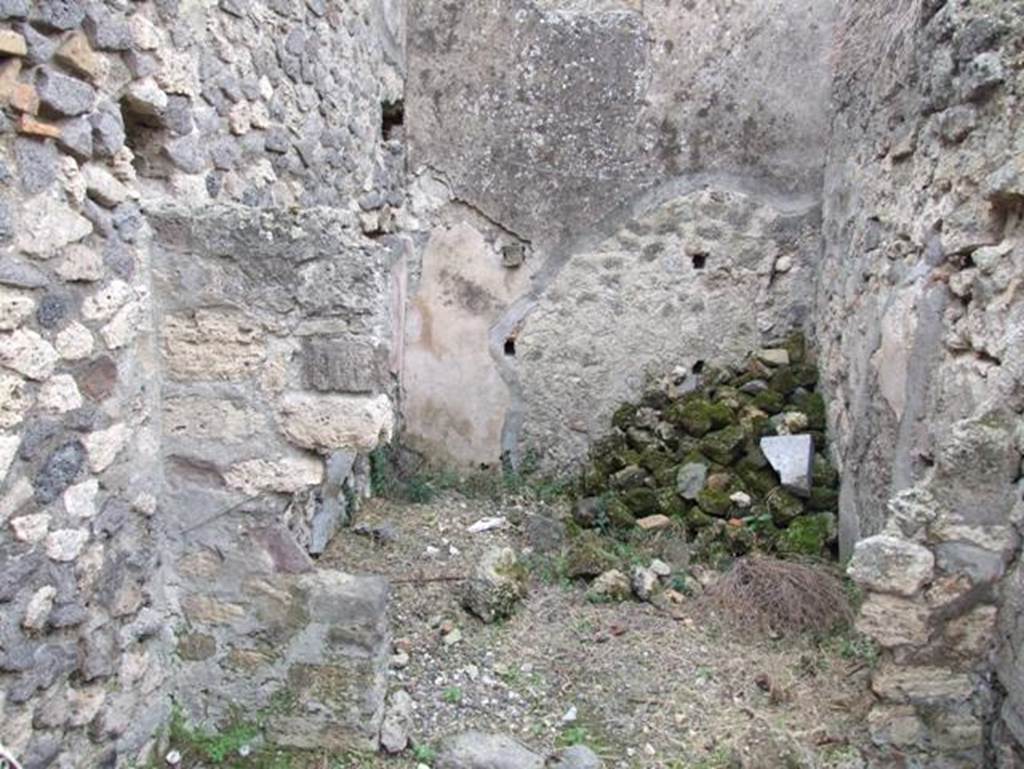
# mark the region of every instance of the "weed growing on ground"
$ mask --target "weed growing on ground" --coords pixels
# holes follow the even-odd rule
[[[445,689],[442,694],[443,701],[449,704],[457,704],[461,703],[463,697],[463,693],[461,688],[457,686],[453,686]]]

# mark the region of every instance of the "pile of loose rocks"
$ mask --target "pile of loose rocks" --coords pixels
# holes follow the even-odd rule
[[[684,527],[693,541],[693,555],[712,562],[754,551],[809,556],[828,556],[835,541],[839,477],[827,458],[825,402],[816,388],[819,372],[807,353],[802,335],[794,335],[783,343],[753,353],[737,367],[710,368],[699,364],[692,370],[679,370],[643,395],[640,403],[625,403],[614,413],[612,432],[594,445],[581,481],[581,496],[573,510],[577,526],[625,537],[638,530]]]

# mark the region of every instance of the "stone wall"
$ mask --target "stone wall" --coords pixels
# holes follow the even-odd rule
[[[312,570],[312,559],[365,490],[365,454],[392,431],[397,322],[390,315],[402,293],[403,240],[390,234],[403,201],[401,123],[404,8],[393,0],[247,2],[14,0],[0,4],[0,239],[0,526],[0,741],[31,767],[123,766],[146,761],[175,700],[192,719],[218,720],[229,698],[259,708],[283,693],[292,709],[278,709],[274,737],[287,744],[374,745],[380,716],[386,587],[376,580]],[[313,698],[324,705],[331,730],[303,710]],[[328,678],[337,684],[330,702],[315,687]]]
[[[923,766],[1018,766],[1014,741],[1022,738],[1018,622],[1017,524],[1022,511],[1020,482],[1024,306],[1017,286],[1024,266],[1021,175],[1024,24],[1014,3],[929,0],[924,2],[846,3],[836,36],[833,126],[824,197],[824,260],[819,281],[817,321],[835,455],[842,471],[841,534],[843,553],[853,554],[851,572],[867,593],[860,626],[884,648],[883,660],[872,681],[879,702],[871,717],[872,734],[884,755]]]
[[[744,3],[701,0],[693,3],[474,1],[457,4],[422,0],[410,15],[407,94],[409,161],[427,210],[421,217],[423,286],[414,268],[403,387],[407,433],[417,448],[468,465],[520,462],[530,452],[551,470],[582,458],[589,428],[610,416],[618,402],[640,394],[643,368],[660,357],[661,366],[756,348],[800,324],[807,313],[814,262],[813,234],[827,129],[828,52],[833,3],[797,4],[772,0]],[[440,322],[422,311],[446,291],[450,298]],[[430,265],[440,252],[458,248],[440,275]],[[707,271],[695,272],[692,257],[710,253]],[[784,255],[794,270],[774,270],[775,259]],[[714,339],[706,334],[709,318],[716,318]],[[578,277],[595,284],[586,290],[574,284]],[[468,225],[478,234],[455,235]],[[633,377],[620,371],[626,359]]]

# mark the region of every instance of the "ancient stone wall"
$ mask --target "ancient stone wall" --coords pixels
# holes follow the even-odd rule
[[[408,104],[409,162],[428,210],[418,221],[430,238],[422,253],[423,286],[414,280],[407,330],[403,398],[407,434],[416,448],[464,464],[497,464],[502,455],[519,463],[530,453],[549,469],[563,469],[581,457],[597,423],[606,423],[621,400],[639,395],[646,367],[732,355],[784,336],[807,317],[814,272],[816,213],[827,126],[828,51],[833,4],[702,0],[693,3],[477,1],[456,4],[423,0],[410,5]],[[435,318],[438,297],[446,297],[442,318]],[[438,268],[434,260],[459,251]]]
[[[851,573],[867,593],[860,624],[885,650],[872,684],[879,700],[870,718],[875,742],[894,760],[903,755],[919,766],[1017,766],[1010,744],[1024,736],[1018,648],[1017,527],[1023,507],[1020,485],[1024,307],[1018,285],[1024,266],[1022,173],[1024,24],[1015,3],[948,0],[846,3],[837,31],[832,130],[824,198],[824,259],[819,280],[817,323],[836,459],[842,468],[841,531],[843,553],[853,555]]]
[[[0,741],[31,767],[125,766],[146,759],[176,700],[189,718],[216,720],[233,701],[259,708],[280,694],[293,706],[276,710],[275,739],[299,746],[329,739],[337,745],[373,746],[380,716],[386,587],[378,580],[312,570],[311,559],[365,491],[365,454],[393,430],[394,307],[401,305],[403,242],[390,234],[402,199],[401,95],[404,39],[402,6],[392,1],[79,2],[74,0],[0,2],[1,177],[0,182],[0,415]],[[302,710],[312,698],[321,703],[318,720]],[[333,699],[316,689],[332,679]]]

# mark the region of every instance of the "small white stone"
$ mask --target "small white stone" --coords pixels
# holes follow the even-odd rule
[[[180,752],[176,750],[171,750],[166,754],[165,759],[166,763],[171,766],[177,766],[182,761],[182,756]]]
[[[5,522],[28,502],[33,498],[33,489],[31,483],[25,478],[20,478],[4,496],[0,500],[0,523]]]
[[[100,280],[104,274],[104,265],[102,257],[98,252],[82,244],[74,244],[64,249],[64,256],[56,268],[57,274],[64,280],[70,282],[94,282]]]
[[[0,330],[12,330],[21,326],[26,319],[30,317],[35,310],[36,303],[30,294],[5,287],[0,286]]]
[[[57,351],[62,359],[72,361],[85,359],[91,354],[94,348],[94,341],[92,333],[84,326],[77,322],[73,322],[57,334],[55,342]]]
[[[91,296],[86,298],[82,306],[82,313],[87,320],[98,321],[107,320],[132,297],[132,288],[123,281],[115,279]]]
[[[45,194],[29,200],[19,223],[17,245],[20,250],[39,259],[48,259],[55,255],[59,249],[83,239],[93,231],[92,223],[60,201]]]
[[[107,170],[101,166],[89,163],[85,165],[81,170],[86,186],[88,196],[100,204],[107,207],[115,207],[126,200],[129,193],[128,188],[119,181]]]
[[[752,498],[746,492],[738,491],[730,495],[730,500],[740,508],[745,509],[750,507],[752,503]]]
[[[0,434],[0,483],[4,482],[15,457],[21,441],[20,436],[14,435]]]
[[[43,513],[20,516],[11,520],[10,525],[16,539],[20,541],[34,544],[43,540],[48,535],[51,516]]]
[[[99,488],[98,479],[92,478],[81,483],[69,487],[64,493],[63,498],[65,509],[69,515],[75,518],[82,519],[92,518],[97,513],[95,501]]]
[[[64,529],[55,531],[46,538],[46,552],[51,559],[61,562],[69,562],[75,560],[81,553],[89,537],[88,531],[84,529]]]
[[[51,413],[65,413],[81,407],[83,400],[76,383],[73,377],[67,374],[60,374],[52,377],[44,383],[40,389],[37,404],[40,408]]]
[[[44,628],[48,617],[53,607],[54,599],[56,595],[56,588],[48,585],[40,588],[34,593],[27,606],[25,616],[22,622],[23,627],[32,630],[40,630]]]
[[[157,497],[153,494],[148,492],[144,492],[137,495],[132,504],[134,510],[148,516],[155,514],[158,504]]]
[[[779,257],[775,263],[774,269],[776,273],[787,273],[793,268],[793,257],[787,254]]]
[[[123,423],[118,423],[104,430],[94,432],[86,435],[83,441],[88,457],[90,469],[96,473],[100,473],[112,464],[127,442],[129,435],[128,427]]]
[[[143,315],[140,302],[133,301],[125,305],[115,314],[113,318],[101,331],[101,335],[108,348],[112,350],[120,349],[130,344],[139,333]]]
[[[30,406],[29,397],[25,388],[25,379],[13,373],[0,370],[0,428],[10,428],[22,423],[26,409]]]
[[[42,381],[51,375],[58,360],[58,355],[53,346],[34,331],[27,329],[19,329],[9,333],[0,334],[0,365],[17,372],[30,379]]]
[[[251,130],[252,122],[252,115],[249,103],[245,101],[240,101],[233,106],[229,112],[228,116],[229,128],[234,135],[239,136],[246,134]]]
[[[659,559],[653,559],[650,564],[650,570],[660,577],[667,577],[672,575],[672,567],[665,562]]]

